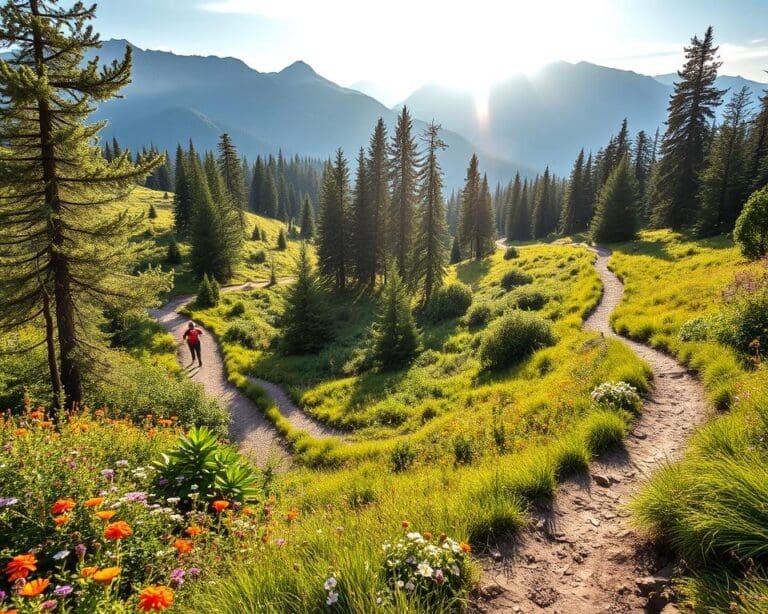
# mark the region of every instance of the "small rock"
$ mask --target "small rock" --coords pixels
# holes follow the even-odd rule
[[[600,521],[595,518],[591,517],[590,516],[589,521],[593,526],[597,527],[600,525]]]
[[[497,585],[492,584],[481,587],[478,592],[481,597],[486,600],[490,600],[498,596],[504,592],[504,589]]]
[[[680,610],[676,607],[676,605],[672,603],[668,603],[661,611],[660,614],[680,614]]]
[[[525,557],[526,562],[530,564],[536,562],[536,559],[534,555],[530,554],[526,554]]]
[[[612,519],[616,517],[616,514],[612,512],[607,511],[602,514],[604,519],[608,520]]]
[[[669,563],[657,571],[656,570],[655,577],[670,579],[673,574],[673,564]]]
[[[607,488],[611,486],[611,482],[610,478],[604,475],[600,474],[590,474],[595,483],[599,486]]]
[[[648,596],[652,593],[658,593],[665,588],[668,582],[668,578],[652,576],[645,576],[647,577],[637,578],[635,582],[641,595]]]
[[[634,437],[641,440],[645,440],[648,436],[647,433],[640,431],[636,431],[638,432],[633,433]]]
[[[498,551],[491,551],[491,556],[494,561],[498,562],[502,560],[502,556],[500,552]]]
[[[621,595],[624,595],[630,592],[630,588],[625,584],[622,584],[619,588],[617,592]]]

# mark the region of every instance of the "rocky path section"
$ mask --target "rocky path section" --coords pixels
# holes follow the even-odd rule
[[[240,451],[256,461],[261,467],[270,462],[275,462],[283,468],[289,464],[290,452],[285,441],[249,398],[228,381],[223,355],[217,338],[202,326],[202,368],[192,361],[189,350],[181,338],[189,320],[178,312],[196,297],[180,295],[158,309],[151,310],[150,314],[173,336],[177,343],[177,359],[189,377],[203,386],[207,394],[215,398],[230,412],[232,419],[229,429],[229,438],[239,444]],[[274,383],[254,378],[248,378],[265,389],[275,405],[294,427],[307,432],[314,437],[323,437],[338,435],[336,431],[309,416],[293,403],[280,386]],[[268,285],[264,282],[224,287],[223,292],[261,288]]]
[[[623,449],[606,454],[592,463],[589,474],[564,482],[550,505],[534,512],[533,524],[517,539],[501,546],[484,565],[484,583],[475,609],[482,612],[508,612],[524,614],[542,612],[576,614],[584,613],[673,612],[666,586],[672,570],[629,525],[626,507],[644,479],[665,462],[680,456],[695,428],[707,419],[709,411],[702,385],[671,357],[639,343],[621,339],[651,366],[654,375],[653,386]],[[616,338],[610,327],[610,315],[623,297],[623,284],[607,267],[610,251],[598,249],[595,266],[604,286],[604,294],[596,310],[585,322],[585,328]]]

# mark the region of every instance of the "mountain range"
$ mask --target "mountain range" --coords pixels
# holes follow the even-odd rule
[[[508,181],[517,170],[528,177],[548,166],[557,174],[567,174],[580,148],[595,151],[615,133],[626,116],[633,132],[643,129],[651,134],[664,123],[668,101],[676,75],[647,76],[588,63],[555,62],[532,76],[517,75],[494,86],[488,94],[487,107],[481,114],[473,95],[427,84],[392,109],[358,90],[342,87],[316,73],[306,62],[298,61],[278,72],[259,72],[236,58],[185,56],[163,51],[143,50],[124,40],[108,40],[97,53],[103,63],[122,57],[127,45],[133,50],[133,82],[123,90],[121,99],[107,101],[98,107],[95,118],[109,120],[103,137],[116,137],[123,145],[136,150],[151,143],[170,152],[191,138],[199,149],[213,149],[221,132],[229,132],[241,152],[253,160],[257,154],[278,153],[326,158],[341,146],[353,166],[359,147],[366,146],[378,118],[383,118],[392,134],[398,111],[406,104],[416,119],[414,126],[417,135],[432,119],[442,125],[447,148],[440,156],[447,189],[460,187],[470,155],[476,151],[492,183]],[[722,89],[749,87],[757,99],[765,85],[739,77],[720,76],[717,83]],[[374,82],[360,82],[370,92]]]

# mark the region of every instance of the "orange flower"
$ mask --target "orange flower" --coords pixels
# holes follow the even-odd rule
[[[111,582],[119,575],[121,571],[121,567],[109,567],[95,572],[91,575],[94,581],[103,583],[107,584]]]
[[[98,571],[98,567],[94,566],[89,566],[91,567],[86,567],[82,568],[81,572],[81,576],[85,578],[92,576],[92,575]]]
[[[64,499],[59,499],[55,502],[51,508],[51,514],[58,515],[73,510],[76,504],[74,500],[70,498]]]
[[[172,425],[173,421],[169,419],[159,419],[157,423],[161,426],[168,427]]]
[[[92,508],[100,506],[104,501],[104,497],[94,497],[85,501],[83,505],[88,508]]]
[[[21,578],[26,578],[30,572],[36,571],[37,567],[36,566],[37,560],[35,554],[22,554],[14,557],[6,564],[5,571],[8,576],[8,582],[12,583]]]
[[[37,579],[26,582],[19,592],[19,595],[23,597],[35,597],[39,595],[50,585],[50,581],[47,579]]]
[[[300,515],[298,510],[294,508],[293,508],[288,511],[286,515],[286,519],[290,522],[295,521],[299,516]]]
[[[253,508],[249,506],[245,506],[241,509],[241,513],[244,515],[251,516],[255,514],[255,512]]]
[[[119,540],[132,535],[133,531],[126,521],[116,521],[118,522],[111,523],[107,525],[104,531],[104,538],[111,540]]]
[[[462,542],[459,547],[462,552],[467,553],[471,551],[471,547],[469,544]]]
[[[184,554],[190,552],[193,548],[193,541],[186,539],[178,539],[174,542],[173,546],[179,554]]]
[[[215,511],[219,513],[228,508],[230,504],[229,503],[228,501],[222,500],[217,500],[212,502],[212,506]]]
[[[185,529],[185,532],[188,536],[193,537],[197,536],[201,534],[203,530],[200,527],[196,526],[190,526]]]
[[[139,594],[139,602],[138,606],[139,610],[144,612],[164,610],[172,605],[174,600],[174,594],[172,590],[165,586],[150,586],[143,589]]]
[[[65,514],[54,516],[53,521],[55,525],[56,526],[60,526],[71,521],[71,517],[69,515]]]
[[[410,525],[409,521],[405,520],[401,523],[402,528],[406,529],[410,527]]]
[[[423,534],[424,539],[426,540],[430,540],[432,537],[432,536],[431,532],[425,531]]]
[[[104,416],[105,414],[105,410],[103,409],[97,409],[96,411],[95,409],[94,415],[99,416]]]
[[[24,428],[17,428],[15,431],[15,435],[18,437],[23,437],[27,435],[28,433],[28,429]]]
[[[1,611],[0,610],[0,614],[19,614],[19,613],[18,609],[12,608],[10,609],[5,609]]]
[[[38,420],[44,417],[44,411],[38,409],[29,413],[30,417],[30,418]]]
[[[108,521],[112,519],[116,515],[116,511],[112,510],[103,510],[95,512],[95,516],[100,519],[104,521]]]
[[[53,426],[53,422],[51,421],[40,421],[39,424],[42,428],[52,428]]]

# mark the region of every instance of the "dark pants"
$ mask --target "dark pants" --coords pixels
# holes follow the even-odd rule
[[[202,366],[201,349],[201,344],[199,340],[195,342],[187,342],[192,356],[193,363],[197,357],[197,359],[199,364]]]

